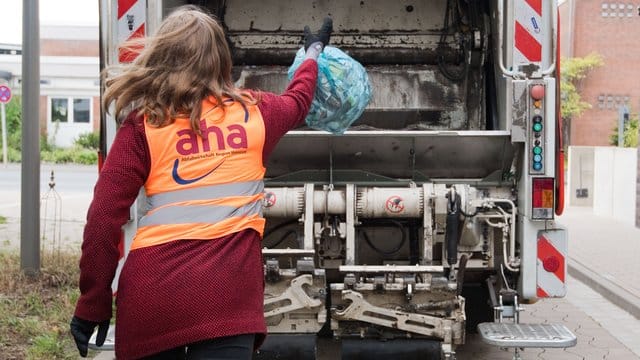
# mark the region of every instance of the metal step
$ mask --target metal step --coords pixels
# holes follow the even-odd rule
[[[577,340],[576,336],[567,328],[563,325],[559,324],[544,324],[500,323],[482,323],[478,325],[478,330],[482,337],[482,340],[486,343],[502,347],[528,348],[532,347],[537,348],[563,348],[576,346]]]

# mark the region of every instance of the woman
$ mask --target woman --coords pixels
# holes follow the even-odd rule
[[[119,257],[120,228],[128,221],[130,208],[143,185],[151,208],[141,220],[119,280],[117,299],[115,348],[117,359],[185,359],[219,358],[248,359],[265,338],[266,328],[263,313],[263,281],[261,238],[265,221],[260,212],[266,159],[281,137],[304,120],[312,101],[317,79],[317,57],[329,40],[332,29],[331,19],[326,19],[321,30],[313,35],[305,26],[306,59],[282,95],[237,89],[231,78],[231,57],[222,26],[214,18],[191,5],[177,9],[167,17],[135,61],[120,74],[107,80],[103,103],[105,110],[114,103],[116,117],[124,118],[99,176],[87,217],[80,263],[80,294],[70,328],[81,355],[86,356],[88,338],[99,325],[97,344],[103,344],[112,312],[111,287]]]

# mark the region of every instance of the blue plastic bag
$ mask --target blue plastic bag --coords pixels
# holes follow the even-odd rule
[[[358,119],[371,99],[371,88],[366,71],[362,65],[342,51],[334,47],[326,46],[318,59],[318,80],[314,98],[308,115],[305,120],[307,125],[312,128],[322,130],[336,134],[342,134],[354,122]],[[302,47],[297,53],[293,63],[288,71],[288,79],[292,79],[295,72],[304,60],[306,51]]]

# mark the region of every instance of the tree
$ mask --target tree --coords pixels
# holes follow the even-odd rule
[[[569,137],[572,119],[579,116],[586,110],[592,106],[583,100],[579,92],[581,83],[586,77],[589,71],[604,64],[602,57],[596,53],[592,53],[583,58],[579,57],[564,59],[561,60],[561,115],[563,122],[563,132],[564,136],[563,141],[564,144],[569,144]]]

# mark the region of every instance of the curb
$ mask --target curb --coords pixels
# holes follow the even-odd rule
[[[574,258],[570,258],[568,264],[568,273],[573,277],[585,284],[613,303],[629,313],[640,320],[640,298],[613,282],[603,277],[586,266]]]

